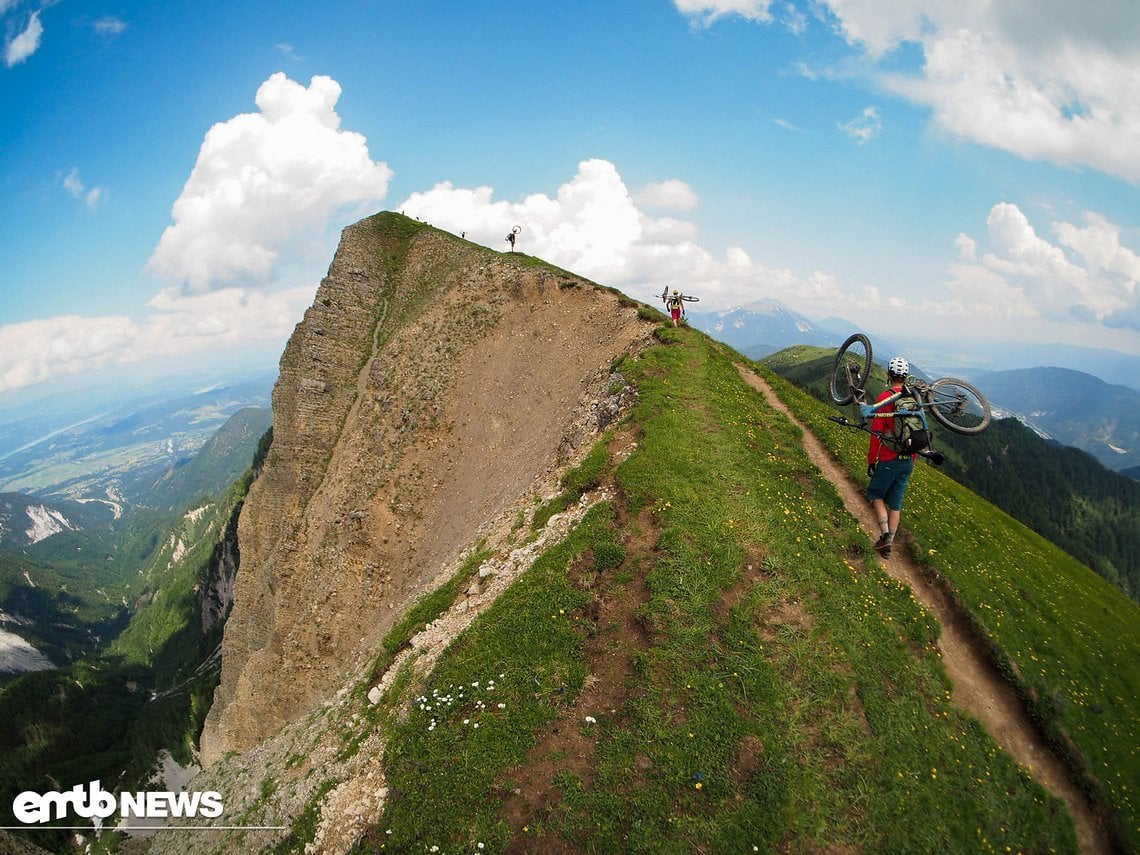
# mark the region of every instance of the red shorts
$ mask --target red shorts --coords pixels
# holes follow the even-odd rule
[[[671,320],[679,320],[681,316],[681,308],[673,308],[670,310]]]

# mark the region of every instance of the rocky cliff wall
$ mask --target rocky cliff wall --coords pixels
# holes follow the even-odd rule
[[[482,524],[520,500],[597,428],[595,403],[605,397],[611,365],[618,356],[645,343],[652,329],[630,302],[611,291],[522,255],[497,253],[387,212],[349,226],[311,307],[287,344],[274,394],[274,442],[246,501],[238,527],[241,561],[223,644],[222,678],[201,739],[202,761],[209,764],[228,751],[243,751],[315,707],[349,667],[372,649],[385,631],[447,563],[478,538]]]

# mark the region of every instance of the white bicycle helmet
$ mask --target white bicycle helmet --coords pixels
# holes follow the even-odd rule
[[[900,356],[895,356],[888,362],[888,372],[894,376],[905,377],[909,375],[909,364],[907,360]]]

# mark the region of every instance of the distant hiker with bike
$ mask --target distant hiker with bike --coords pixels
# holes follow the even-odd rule
[[[666,286],[661,296],[661,298],[668,309],[674,327],[679,326],[681,321],[685,319],[685,302],[697,302],[699,298],[688,295],[684,295],[677,289],[673,289],[672,294],[669,294],[669,288]]]
[[[666,304],[669,310],[670,316],[674,327],[678,327],[684,312],[684,305],[679,290],[674,289],[672,293],[666,300]]]
[[[896,435],[895,406],[893,402],[877,412],[871,424],[867,472],[870,479],[866,494],[875,512],[881,534],[874,547],[884,559],[890,556],[892,544],[900,523],[903,501],[914,466],[913,452],[905,453],[906,449],[895,450],[884,438]],[[888,387],[876,398],[876,404],[904,391],[904,385],[909,374],[909,363],[902,356],[896,356],[888,362]]]

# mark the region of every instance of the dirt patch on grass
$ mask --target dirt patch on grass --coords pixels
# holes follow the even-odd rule
[[[791,632],[798,636],[811,631],[815,626],[815,619],[805,605],[797,600],[788,598],[777,601],[762,614],[757,630],[759,637],[766,643],[773,642],[782,630]]]
[[[571,579],[580,589],[593,595],[581,613],[588,673],[578,698],[540,732],[524,763],[506,773],[498,789],[504,793],[503,816],[512,833],[507,852],[580,852],[570,842],[548,835],[537,837],[529,830],[554,816],[563,794],[555,779],[562,775],[572,776],[589,788],[595,774],[597,740],[600,729],[625,723],[626,707],[634,680],[637,655],[651,644],[652,632],[643,615],[643,607],[649,600],[646,576],[657,559],[656,545],[661,533],[648,507],[631,517],[623,500],[615,501],[616,527],[625,557],[619,566],[598,569],[593,549],[583,554],[569,570]],[[635,438],[626,431],[617,433],[610,445],[611,461],[623,459],[635,448]],[[603,481],[603,489],[614,495],[620,495],[611,473]]]
[[[718,600],[713,606],[713,615],[718,625],[726,625],[733,610],[739,607],[746,600],[753,590],[756,582],[772,578],[772,574],[764,570],[764,555],[758,546],[751,544],[744,560],[742,572],[738,580],[723,590]]]
[[[744,795],[741,791],[754,774],[762,767],[766,748],[763,742],[759,737],[750,734],[743,737],[738,744],[736,757],[730,771],[730,776],[737,786],[737,798],[742,799]]]

